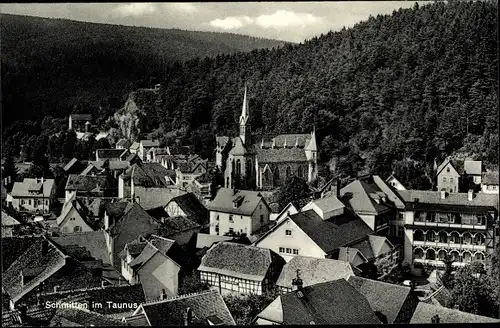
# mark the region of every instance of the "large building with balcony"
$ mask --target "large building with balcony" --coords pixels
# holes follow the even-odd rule
[[[498,195],[481,193],[475,194],[471,191],[467,193],[455,193],[449,194],[444,191],[428,191],[404,190],[399,192],[405,203],[404,219],[405,225],[405,237],[404,246],[405,260],[414,264],[418,263],[431,265],[439,267],[444,265],[443,259],[448,255],[454,260],[454,266],[464,265],[474,261],[484,261],[487,254],[492,252],[499,241],[498,212],[499,200]]]

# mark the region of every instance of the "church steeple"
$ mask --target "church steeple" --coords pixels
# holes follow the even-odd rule
[[[247,86],[245,82],[244,98],[243,101],[242,112],[240,117],[239,122],[240,137],[243,143],[243,144],[250,143],[250,132],[251,132],[249,120],[249,109],[247,95]]]

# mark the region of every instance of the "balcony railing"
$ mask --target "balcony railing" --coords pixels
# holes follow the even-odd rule
[[[437,266],[445,266],[444,262],[440,260],[421,259],[414,259],[413,261],[416,263],[420,263]],[[473,262],[453,262],[452,265],[455,266],[464,266]]]
[[[456,249],[473,250],[477,250],[486,251],[486,245],[482,244],[482,245],[471,244],[455,243],[449,243],[451,242],[444,243],[437,241],[422,241],[414,240],[413,243],[414,246],[422,246],[438,248],[451,248]]]
[[[486,230],[488,226],[479,224],[456,223],[434,222],[418,220],[414,220],[414,221],[413,225],[420,226],[434,227],[453,228],[459,228],[475,230]]]

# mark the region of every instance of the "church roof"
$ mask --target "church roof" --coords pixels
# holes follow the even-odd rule
[[[256,149],[257,161],[260,163],[268,163],[291,162],[306,162],[307,160],[304,149],[296,148],[281,148],[261,149]]]
[[[234,145],[229,154],[234,155],[244,155],[246,152],[246,150],[240,137],[235,137],[233,143],[234,141]]]

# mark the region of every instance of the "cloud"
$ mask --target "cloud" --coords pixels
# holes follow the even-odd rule
[[[212,20],[209,24],[213,27],[219,28],[225,30],[238,29],[244,26],[252,24],[254,21],[253,19],[247,16],[229,16],[223,19],[218,19]]]
[[[296,13],[291,11],[283,10],[277,10],[274,14],[268,15],[262,15],[258,16],[255,20],[256,24],[264,28],[273,28],[290,27],[303,26],[321,23],[323,22],[323,18],[315,16],[309,13]]]
[[[155,4],[149,3],[130,3],[128,4],[121,4],[117,6],[114,10],[115,13],[123,17],[136,17],[155,13],[157,9]]]
[[[169,7],[167,8],[173,9],[177,11],[189,13],[193,13],[197,11],[197,7],[194,4],[190,3],[167,3],[169,4],[164,4]]]

